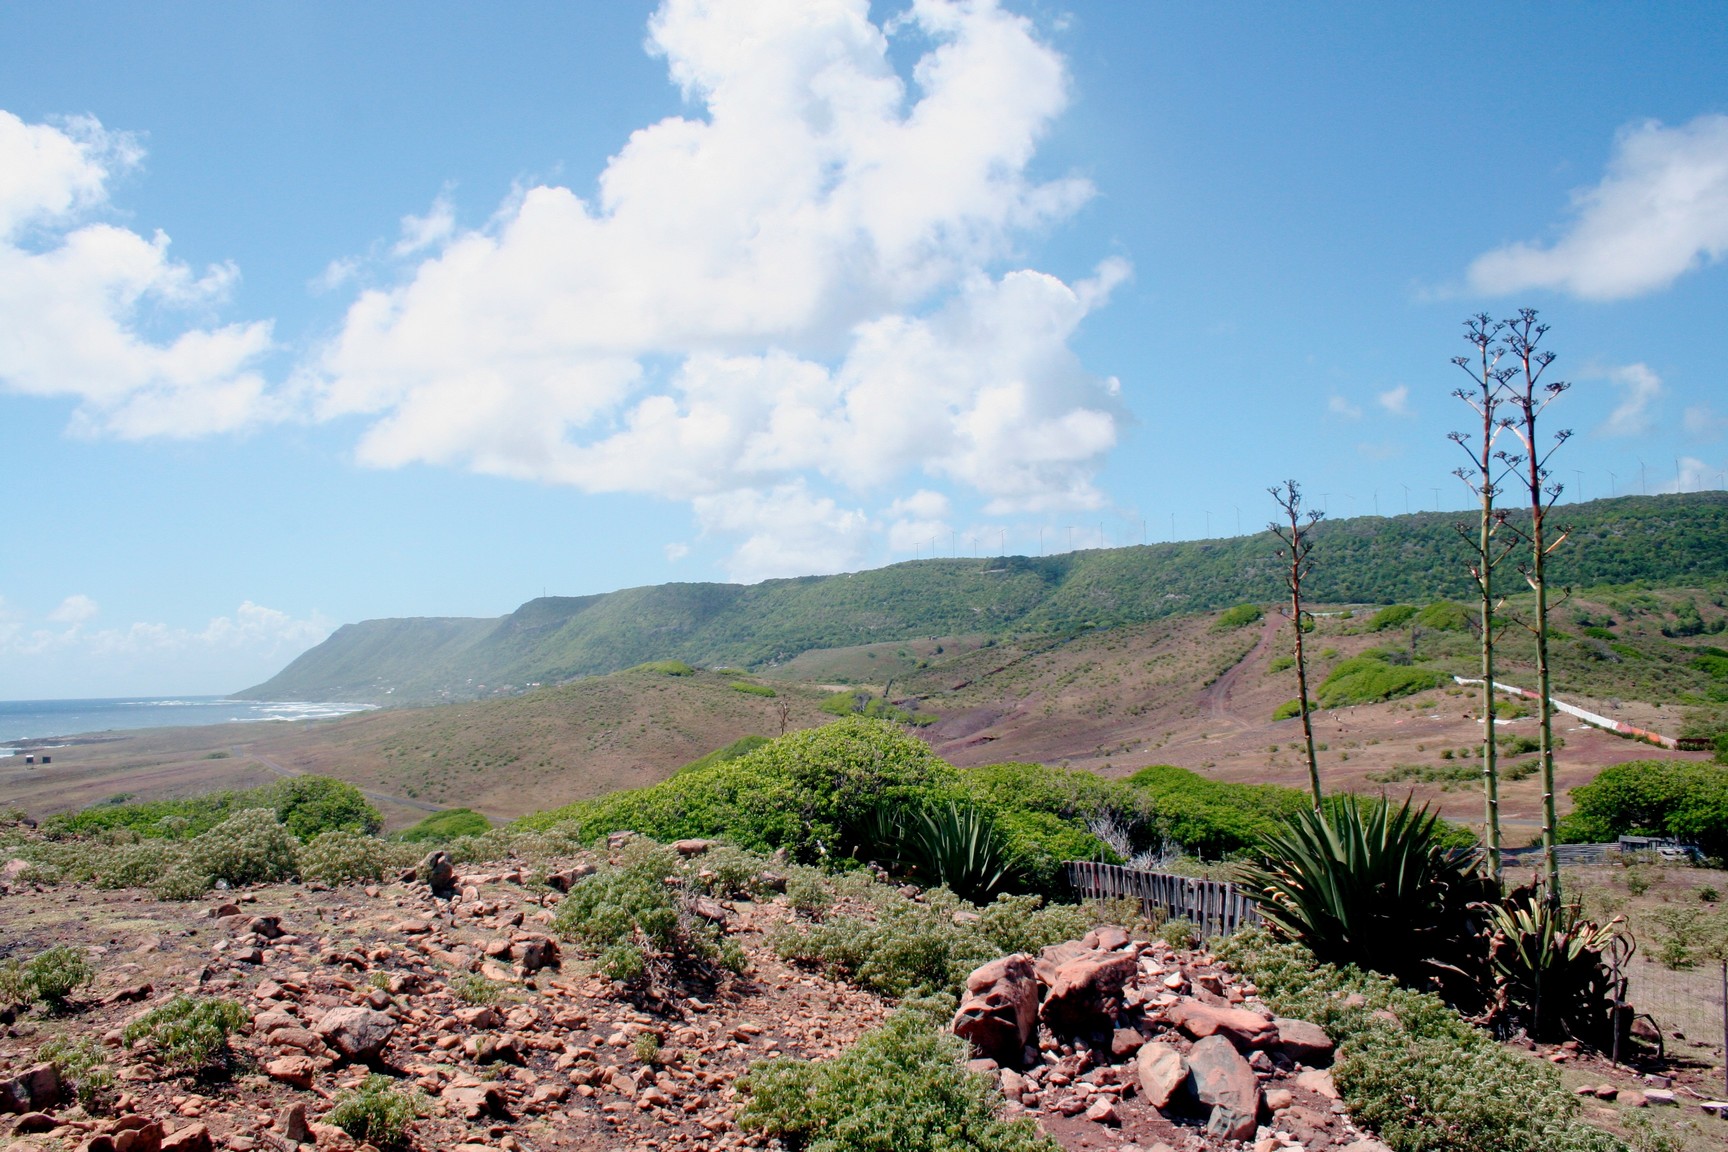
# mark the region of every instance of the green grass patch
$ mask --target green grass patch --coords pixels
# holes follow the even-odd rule
[[[1419,613],[1420,609],[1414,605],[1402,604],[1394,604],[1379,610],[1368,622],[1367,631],[1383,631],[1404,626]]]
[[[729,685],[734,691],[766,698],[773,698],[778,695],[777,691],[769,685],[748,681],[734,681]]]
[[[1336,666],[1321,684],[1318,693],[1320,705],[1327,708],[1379,702],[1411,695],[1440,686],[1450,680],[1442,671],[1430,668],[1392,664],[1375,655],[1362,655],[1345,660]]]

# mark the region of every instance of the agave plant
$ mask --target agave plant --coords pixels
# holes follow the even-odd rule
[[[1012,859],[1002,838],[986,815],[976,806],[951,801],[920,809],[909,822],[907,846],[919,869],[935,883],[943,884],[962,897],[976,901],[991,899],[1003,888],[1012,869]]]
[[[1480,850],[1447,848],[1438,834],[1438,817],[1425,808],[1413,810],[1408,800],[1395,810],[1384,796],[1374,803],[1339,802],[1320,812],[1304,810],[1287,817],[1281,830],[1264,837],[1259,846],[1260,861],[1243,867],[1242,879],[1258,898],[1262,915],[1275,934],[1304,943],[1322,961],[1375,969],[1416,987],[1436,987],[1461,1007],[1480,998],[1481,978],[1480,903],[1498,894],[1482,872]]]
[[[1575,903],[1553,908],[1533,885],[1512,893],[1505,901],[1488,906],[1490,941],[1489,952],[1495,986],[1494,1022],[1503,1031],[1520,1024],[1534,1040],[1556,1040],[1566,1036],[1606,1050],[1612,1044],[1614,1029],[1622,1024],[1615,976],[1634,948],[1630,937],[1621,931],[1622,917],[1601,925],[1585,918]]]

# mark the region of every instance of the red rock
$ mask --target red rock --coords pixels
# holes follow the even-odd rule
[[[279,1110],[271,1126],[271,1130],[285,1139],[294,1143],[311,1143],[315,1139],[308,1124],[305,1105],[301,1103],[290,1103]]]
[[[44,1111],[54,1108],[62,1100],[62,1088],[58,1070],[53,1064],[43,1063],[32,1067],[6,1081],[0,1082],[0,1112],[15,1112]]]
[[[1113,1033],[1111,1043],[1111,1055],[1118,1059],[1124,1059],[1134,1055],[1145,1041],[1140,1032],[1134,1029],[1118,1028]]]
[[[1101,1097],[1094,1100],[1085,1111],[1084,1115],[1085,1119],[1097,1123],[1109,1125],[1120,1125],[1120,1117],[1114,1101],[1108,1097]]]
[[[1129,933],[1121,927],[1113,925],[1104,925],[1092,929],[1083,936],[1081,942],[1084,947],[1091,949],[1111,951],[1127,947],[1131,939]]]
[[[1137,961],[1131,953],[1088,950],[1065,961],[1056,970],[1040,1012],[1042,1018],[1059,1037],[1081,1035],[1112,1027],[1114,1008],[1125,984],[1138,973]]]
[[[298,1088],[305,1089],[311,1086],[316,1067],[307,1056],[291,1054],[278,1057],[265,1063],[265,1072],[272,1079]]]
[[[482,1084],[448,1087],[441,1093],[441,1099],[453,1110],[467,1119],[474,1120],[490,1115],[502,1115],[504,1100],[501,1090],[491,1082]]]
[[[312,1029],[332,1048],[349,1060],[372,1061],[378,1058],[398,1025],[392,1017],[368,1008],[347,1007],[333,1009],[325,1014]]]
[[[1142,1094],[1149,1104],[1161,1112],[1169,1108],[1173,1100],[1188,1082],[1189,1068],[1183,1055],[1169,1044],[1158,1041],[1142,1045],[1136,1054],[1136,1067]]]
[[[536,933],[519,933],[515,940],[517,962],[527,974],[533,974],[547,968],[560,967],[561,955],[558,942],[550,936]]]
[[[12,1125],[11,1134],[16,1136],[47,1132],[58,1126],[59,1120],[39,1110],[23,1113]]]
[[[953,1032],[970,1042],[979,1053],[1005,1066],[1020,1064],[1024,1050],[1037,1025],[1039,982],[1030,957],[1017,953],[985,964],[969,975],[965,983],[966,993],[952,1024]]]
[[[705,854],[716,845],[716,841],[704,839],[686,839],[673,842],[670,846],[683,857],[692,857]]]
[[[1240,1050],[1265,1046],[1278,1040],[1279,1032],[1271,1022],[1252,1012],[1242,1009],[1212,1006],[1190,999],[1184,999],[1167,1009],[1165,1014],[1171,1023],[1196,1040],[1221,1034]]]
[[[1279,1017],[1272,1021],[1278,1032],[1278,1049],[1291,1060],[1317,1067],[1331,1062],[1334,1050],[1334,1042],[1321,1027],[1308,1021]]]
[[[1253,1070],[1227,1037],[1216,1034],[1198,1040],[1188,1054],[1190,1088],[1196,1100],[1213,1108],[1206,1128],[1211,1134],[1229,1139],[1244,1140],[1253,1136],[1257,1130],[1260,1107],[1260,1088]]]

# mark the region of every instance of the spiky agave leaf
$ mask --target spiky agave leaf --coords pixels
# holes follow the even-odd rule
[[[1611,1043],[1615,1000],[1608,960],[1614,949],[1627,946],[1620,917],[1601,925],[1585,918],[1577,905],[1551,906],[1534,886],[1518,890],[1502,902],[1489,906],[1490,954],[1498,996],[1496,1013],[1505,1024],[1521,1023],[1534,1038],[1548,1039],[1566,1036],[1603,1047]]]
[[[1260,843],[1260,861],[1243,868],[1243,880],[1259,898],[1262,914],[1276,933],[1306,944],[1322,961],[1362,966],[1424,986],[1437,980],[1461,993],[1471,984],[1474,926],[1471,905],[1493,894],[1480,872],[1481,852],[1446,848],[1438,834],[1438,816],[1405,802],[1396,809],[1382,797],[1370,804],[1340,802],[1321,812],[1306,810],[1294,814]]]
[[[969,899],[987,899],[1001,889],[1012,869],[1013,862],[1004,842],[987,815],[978,806],[951,801],[921,808],[908,823],[908,845],[912,857],[930,879]]]

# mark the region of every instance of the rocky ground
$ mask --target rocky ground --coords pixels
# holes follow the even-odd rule
[[[784,900],[715,902],[707,910],[745,950],[746,973],[650,1002],[594,974],[548,933],[559,892],[528,884],[513,864],[465,868],[448,899],[415,880],[368,886],[281,885],[214,894],[203,903],[161,903],[136,890],[17,889],[0,894],[0,951],[20,957],[66,942],[86,949],[98,969],[97,983],[63,1013],[12,1015],[0,1040],[0,1114],[5,1148],[137,1152],[355,1150],[356,1140],[323,1121],[334,1100],[375,1071],[424,1093],[410,1140],[421,1149],[642,1149],[689,1152],[772,1146],[737,1127],[737,1080],[753,1061],[776,1054],[829,1058],[888,1016],[888,1001],[778,960],[765,934],[794,915]],[[1030,1116],[1066,1148],[1127,1152],[1381,1148],[1346,1118],[1328,1074],[1332,1042],[1312,1023],[1276,1019],[1239,977],[1203,951],[1179,951],[1108,926],[1035,957],[1007,957],[973,973],[955,1027],[981,1054],[972,1065],[997,1077],[1009,1114]],[[176,1076],[120,1036],[127,1021],[183,992],[234,999],[248,1011],[225,1074]],[[53,1035],[99,1039],[118,1077],[99,1116],[63,1098],[37,1049]]]

